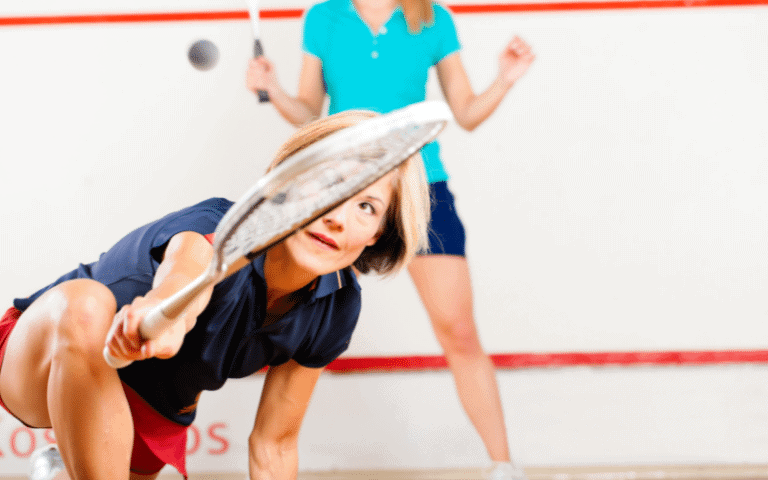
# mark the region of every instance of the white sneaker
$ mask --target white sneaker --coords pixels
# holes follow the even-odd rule
[[[512,463],[506,462],[494,462],[492,467],[487,472],[484,478],[487,480],[528,480],[522,468],[515,467]]]
[[[58,473],[62,472],[65,468],[63,461],[55,444],[50,444],[33,452],[30,458],[31,472],[28,480],[52,480]]]

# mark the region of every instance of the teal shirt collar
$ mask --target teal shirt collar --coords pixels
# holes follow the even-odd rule
[[[354,5],[353,0],[341,0],[345,2],[345,7],[347,12],[352,14],[358,17],[362,22],[362,19],[358,13]],[[402,6],[399,2],[396,6],[390,19],[397,13],[403,13]]]

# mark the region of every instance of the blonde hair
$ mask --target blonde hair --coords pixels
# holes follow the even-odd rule
[[[416,253],[428,249],[428,228],[430,216],[430,193],[421,156],[418,151],[395,169],[396,174],[392,178],[393,195],[383,220],[379,238],[375,244],[366,248],[354,263],[354,267],[363,274],[372,271],[385,276],[397,273],[411,260]],[[332,115],[310,123],[300,129],[286,141],[278,151],[268,170],[273,168],[291,155],[321,139],[337,131],[378,115],[373,112],[362,110],[351,110]]]
[[[401,5],[408,27],[409,33],[414,34],[420,33],[424,26],[432,26],[434,22],[434,13],[432,0],[400,0]]]

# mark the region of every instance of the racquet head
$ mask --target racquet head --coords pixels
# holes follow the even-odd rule
[[[422,102],[388,114],[374,117],[325,137],[290,156],[259,180],[224,216],[217,227],[214,244],[219,273],[223,273],[240,258],[253,259],[275,243],[283,239],[361,191],[395,168],[437,136],[451,117],[450,109],[442,102]]]
[[[361,191],[397,167],[438,135],[452,115],[443,102],[422,102],[388,114],[372,118],[327,136],[288,157],[263,177],[227,211],[217,226],[213,245],[214,255],[207,272],[179,291],[156,306],[142,321],[139,330],[142,337],[148,339],[155,338],[176,322],[176,318],[201,291],[241,268],[270,247]],[[105,345],[104,356],[107,362],[116,369],[126,366],[132,361],[114,358]]]

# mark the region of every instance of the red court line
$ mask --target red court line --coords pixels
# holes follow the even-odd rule
[[[653,365],[661,366],[686,365],[710,365],[740,363],[768,363],[768,350],[730,350],[728,351],[670,351],[648,352],[604,352],[582,353],[556,353],[492,354],[491,358],[495,366],[500,369],[512,369],[587,366],[630,366]],[[419,355],[421,356],[361,357],[340,358],[331,363],[325,370],[335,373],[355,373],[400,372],[430,370],[443,370],[448,367],[444,357],[439,355]]]
[[[707,7],[768,6],[768,0],[640,0],[616,1],[601,2],[569,2],[523,3],[465,4],[452,4],[448,6],[455,14],[524,12],[603,10]],[[152,13],[95,14],[43,16],[0,17],[0,26],[49,25],[170,22],[242,20],[248,19],[248,11],[219,11]],[[260,19],[299,19],[304,13],[304,9],[269,9],[260,11]]]
[[[249,18],[248,11],[232,11],[177,12],[159,13],[130,13],[108,14],[69,15],[49,16],[9,17],[0,17],[0,26],[45,25],[88,24],[123,23],[183,22],[190,21],[210,21],[245,20]],[[300,18],[303,13],[302,9],[281,9],[260,11],[260,19],[277,19]]]
[[[484,13],[529,12],[599,10],[640,9],[678,8],[697,7],[725,7],[748,6],[768,5],[768,0],[648,0],[622,1],[593,2],[589,1],[579,2],[556,2],[525,4],[519,4],[509,3],[505,4],[449,5],[450,10],[454,13],[459,14]]]

